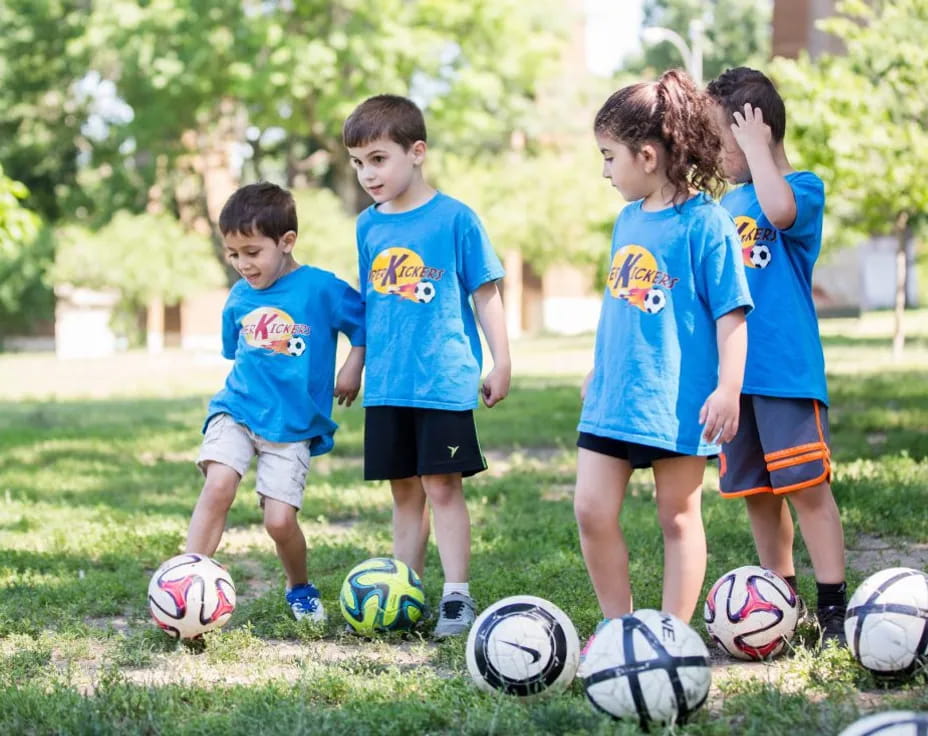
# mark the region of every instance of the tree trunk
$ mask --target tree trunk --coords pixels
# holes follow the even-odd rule
[[[894,316],[893,349],[893,360],[897,362],[901,360],[903,355],[905,342],[904,321],[904,314],[906,303],[907,266],[907,247],[912,235],[908,222],[908,213],[901,213],[897,219],[896,227],[898,239],[896,257],[896,286]]]

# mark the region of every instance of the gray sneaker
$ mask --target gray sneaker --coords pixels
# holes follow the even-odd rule
[[[474,622],[476,617],[476,604],[470,596],[457,592],[453,592],[443,597],[439,604],[439,618],[433,633],[433,638],[440,639],[467,633]]]

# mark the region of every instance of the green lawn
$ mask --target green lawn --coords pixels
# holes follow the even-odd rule
[[[360,481],[361,409],[337,410],[340,427],[336,451],[314,463],[301,520],[310,544],[310,573],[321,589],[331,619],[323,632],[295,623],[283,605],[283,579],[255,505],[253,474],[245,479],[217,557],[231,568],[240,602],[229,626],[209,637],[205,652],[195,653],[166,639],[148,620],[146,593],[149,575],[161,561],[179,551],[201,481],[193,465],[206,399],[223,377],[225,365],[178,354],[152,358],[139,354],[63,365],[43,356],[0,356],[0,419],[0,733],[188,734],[271,733],[441,734],[636,733],[634,724],[618,725],[590,709],[577,682],[567,694],[530,706],[480,693],[469,683],[460,641],[434,644],[425,639],[361,641],[341,635],[336,598],[344,574],[361,559],[390,552],[390,504],[388,487]],[[592,338],[529,339],[515,344],[516,379],[511,397],[497,409],[478,412],[481,436],[492,470],[466,483],[474,530],[472,591],[483,606],[504,596],[527,592],[553,600],[569,614],[584,638],[600,617],[580,554],[571,503],[579,381],[590,360]],[[910,319],[912,338],[905,363],[890,362],[887,314],[822,323],[830,374],[833,443],[837,467],[834,487],[847,529],[852,587],[868,573],[898,562],[928,568],[928,312]],[[895,706],[928,709],[925,679],[884,692],[841,650],[813,653],[798,645],[794,653],[774,665],[716,666],[711,700],[679,734],[833,734],[865,710]],[[661,547],[649,476],[639,472],[623,513],[638,606],[659,606]],[[742,503],[718,500],[713,470],[706,482],[705,514],[710,550],[708,583],[731,567],[755,561]],[[431,546],[424,583],[430,603],[436,602],[442,584],[435,545]],[[808,558],[798,545],[802,592],[814,599]]]

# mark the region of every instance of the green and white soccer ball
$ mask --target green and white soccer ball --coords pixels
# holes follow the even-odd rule
[[[380,557],[367,560],[354,567],[348,574],[342,586],[339,599],[340,609],[345,619],[355,632],[366,635],[384,631],[402,631],[412,629],[421,618],[425,607],[424,591],[418,575],[402,561],[391,558]]]

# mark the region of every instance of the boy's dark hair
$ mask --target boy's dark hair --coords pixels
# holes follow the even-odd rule
[[[594,130],[628,146],[636,154],[646,142],[655,141],[661,143],[667,152],[667,176],[678,197],[686,195],[690,187],[716,195],[721,193],[724,183],[719,166],[721,142],[711,117],[709,98],[698,90],[693,81],[681,70],[668,70],[655,82],[634,84],[620,89],[609,98],[596,115]]]
[[[425,122],[421,111],[415,103],[402,96],[385,94],[370,97],[358,106],[345,121],[343,128],[343,142],[346,147],[352,148],[366,145],[380,138],[388,138],[403,147],[405,152],[417,141],[427,141],[427,136]]]
[[[743,113],[745,104],[749,103],[754,107],[761,110],[764,122],[770,127],[774,144],[784,140],[786,129],[786,114],[784,102],[770,79],[760,71],[745,67],[729,68],[717,78],[709,83],[707,87],[708,94],[728,111],[731,116],[735,111]]]
[[[227,200],[219,216],[219,228],[222,234],[237,233],[248,236],[260,234],[277,242],[288,231],[298,232],[298,224],[295,202],[290,192],[272,183],[260,182],[241,187]]]

